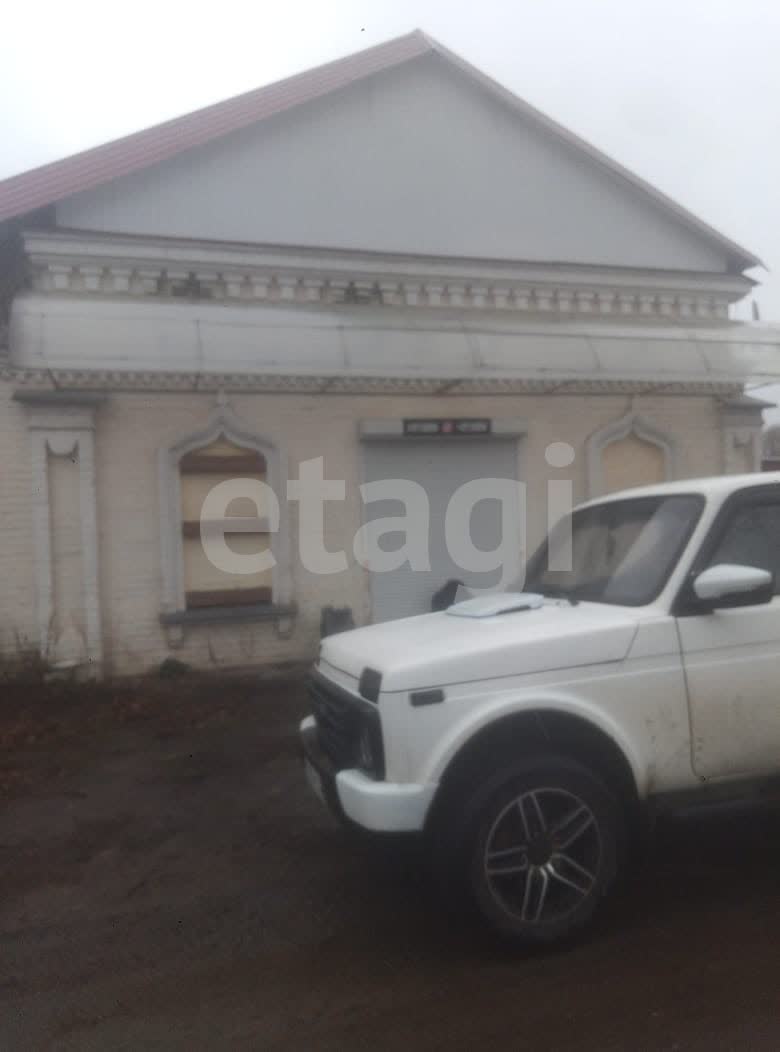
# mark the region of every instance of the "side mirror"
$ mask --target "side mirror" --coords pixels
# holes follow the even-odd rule
[[[769,571],[745,565],[727,564],[718,564],[703,571],[693,581],[693,592],[706,608],[711,609],[746,606],[767,603],[774,597],[774,576]]]

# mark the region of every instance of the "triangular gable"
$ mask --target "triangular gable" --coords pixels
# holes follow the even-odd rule
[[[143,234],[324,245],[392,251],[707,270],[739,270],[758,263],[757,259],[419,31],[333,63],[0,183],[0,219],[60,200],[59,224]],[[207,214],[215,223],[224,207],[213,199],[214,179],[221,179],[224,200],[244,213],[219,226],[202,222]],[[480,195],[487,205],[480,221],[474,216],[474,204]],[[327,149],[354,164],[332,164]],[[377,122],[384,122],[389,137],[376,139]],[[577,237],[555,236],[557,224]],[[376,221],[384,209],[393,212],[384,223]],[[257,220],[274,211],[279,222]],[[599,224],[617,225],[610,235]],[[461,238],[444,233],[462,228]],[[296,190],[296,203],[285,200]]]

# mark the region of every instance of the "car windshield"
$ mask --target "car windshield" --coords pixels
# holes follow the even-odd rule
[[[657,597],[666,583],[701,514],[704,498],[694,495],[676,495],[617,500],[580,509],[559,522],[530,562],[524,587],[526,591],[551,596],[629,606],[645,605]]]

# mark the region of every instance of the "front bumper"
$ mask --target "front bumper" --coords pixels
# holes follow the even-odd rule
[[[369,831],[392,833],[417,832],[423,829],[427,812],[436,790],[436,785],[400,784],[373,780],[358,769],[335,770],[318,745],[316,721],[311,716],[304,719],[300,726],[301,741],[305,758],[320,776],[325,802],[339,816],[345,816],[352,822]]]

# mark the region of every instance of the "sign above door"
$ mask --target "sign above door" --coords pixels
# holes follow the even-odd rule
[[[403,420],[403,434],[411,436],[471,436],[492,434],[492,421],[488,418],[412,418]]]

